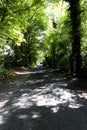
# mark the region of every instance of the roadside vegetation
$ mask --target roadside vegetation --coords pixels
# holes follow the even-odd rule
[[[87,1],[85,0],[72,0],[74,1],[68,0],[34,0],[24,0],[16,1],[18,0],[13,1],[7,0],[2,0],[0,3],[0,78],[2,78],[7,77],[7,73],[10,68],[14,68],[15,66],[20,67],[20,66],[31,67],[41,63],[46,67],[48,67],[59,70],[61,72],[68,73],[66,74],[74,76],[73,75],[78,77],[86,75],[87,71]]]

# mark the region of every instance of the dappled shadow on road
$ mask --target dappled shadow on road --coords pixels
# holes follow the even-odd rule
[[[87,128],[86,121],[87,123],[87,91],[77,90],[70,89],[66,87],[68,85],[67,84],[64,80],[64,78],[58,78],[54,77],[50,71],[51,70],[46,70],[42,68],[35,68],[31,70],[31,75],[24,83],[21,87],[14,95],[10,100],[6,102],[6,104],[2,106],[2,109],[0,115],[0,130],[78,130],[76,129],[82,130],[86,130]]]
[[[15,92],[16,91],[20,88],[18,87],[21,87],[26,78],[30,75],[30,71],[29,73],[28,68],[27,70],[23,69],[21,70],[23,71],[19,71],[17,70],[11,71],[11,72],[8,77],[9,78],[3,79],[1,80],[0,78],[0,107],[4,105],[4,103],[5,105],[7,101],[8,103],[8,100]]]

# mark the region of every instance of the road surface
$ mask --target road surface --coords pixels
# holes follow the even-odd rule
[[[29,73],[29,75],[23,83],[14,92],[10,91],[9,93],[13,93],[10,97],[9,94],[4,100],[2,95],[0,95],[1,102],[0,109],[0,130],[87,130],[87,91],[69,89],[66,82],[65,82],[64,78],[59,77],[55,77],[52,73],[50,69],[40,68],[33,68]]]

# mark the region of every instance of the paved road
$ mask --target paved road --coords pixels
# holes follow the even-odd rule
[[[32,74],[26,79],[26,80],[9,99],[10,100],[3,101],[3,104],[0,110],[0,130],[87,130],[87,91],[68,89],[67,85],[63,78],[57,78],[52,75],[51,71],[43,68],[33,68],[30,73]]]

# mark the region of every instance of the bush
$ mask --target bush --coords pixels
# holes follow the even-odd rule
[[[7,70],[2,66],[0,66],[0,78],[2,78],[2,79],[7,77]]]

